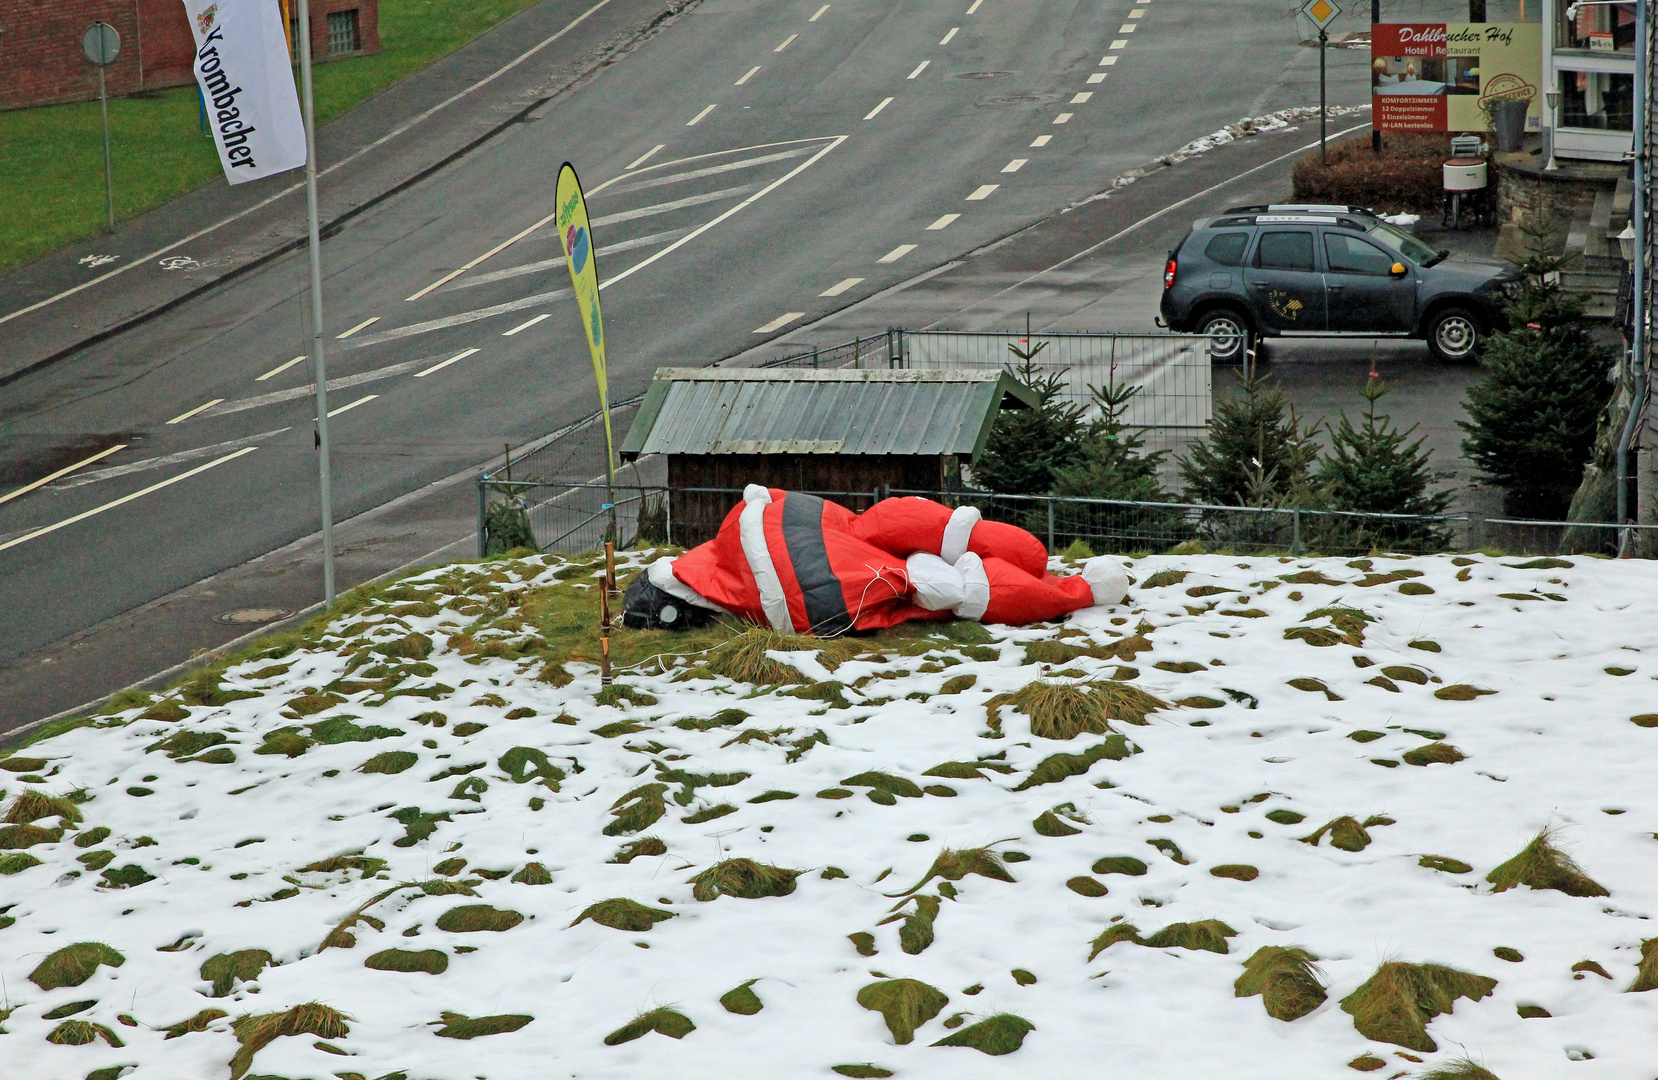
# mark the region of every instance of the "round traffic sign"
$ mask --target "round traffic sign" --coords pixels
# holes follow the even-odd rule
[[[83,51],[90,62],[102,66],[108,65],[116,60],[119,54],[121,41],[120,36],[114,27],[99,20],[88,28],[83,36],[82,43]]]

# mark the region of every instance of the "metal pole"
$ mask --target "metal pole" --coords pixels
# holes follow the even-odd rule
[[[487,553],[486,528],[486,492],[485,485],[489,474],[485,473],[477,482],[477,519],[478,555],[480,559],[485,557]]]
[[[1327,165],[1326,138],[1327,118],[1326,95],[1326,51],[1327,33],[1321,28],[1319,32],[1319,67],[1320,89],[1320,141],[1321,163]]]
[[[1373,114],[1372,127],[1372,146],[1373,152],[1379,154],[1381,150],[1381,131],[1377,125]],[[1374,36],[1374,26],[1381,21],[1380,0],[1371,0],[1371,10],[1372,40]]]
[[[1632,218],[1634,240],[1632,322],[1630,361],[1632,382],[1629,410],[1616,451],[1616,519],[1620,528],[1628,523],[1629,452],[1634,433],[1644,412],[1647,386],[1646,353],[1648,346],[1648,313],[1646,304],[1648,243],[1647,229],[1650,200],[1648,165],[1649,84],[1648,67],[1651,61],[1651,44],[1648,40],[1649,26],[1649,0],[1638,0],[1636,7],[1636,38],[1638,49],[1634,73],[1633,134],[1633,177],[1635,196]],[[1629,555],[1628,543],[1620,543],[1620,555]]]
[[[612,681],[610,648],[611,612],[610,602],[611,594],[615,588],[615,575],[614,544],[608,541],[604,544],[605,572],[601,594],[601,686],[610,686]]]
[[[307,151],[305,170],[311,298],[312,334],[316,413],[316,444],[318,459],[325,603],[332,605],[336,594],[332,525],[330,447],[328,424],[326,365],[323,338],[323,313],[312,74],[311,40],[308,1],[297,4],[303,116]]]
[[[106,185],[106,202],[108,229],[113,232],[115,222],[113,206],[113,193],[109,125],[108,119],[105,68],[109,62],[107,38],[100,29],[99,40],[100,62],[98,66],[100,89],[100,106],[102,121],[104,166]],[[105,25],[101,22],[97,24],[100,28]]]

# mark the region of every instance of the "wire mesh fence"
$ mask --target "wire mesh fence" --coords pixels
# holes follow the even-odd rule
[[[761,368],[791,368],[890,367],[897,366],[898,342],[904,331],[890,330],[884,333],[855,339],[843,344],[826,347],[808,346],[802,351],[761,363]]]
[[[915,495],[978,508],[986,519],[1020,525],[1057,552],[1079,542],[1096,554],[1162,553],[1189,543],[1196,550],[1250,554],[1311,554],[1350,557],[1380,552],[1418,554],[1487,549],[1521,557],[1592,554],[1658,558],[1658,527],[1491,518],[1470,514],[1416,516],[1286,508],[1233,507],[893,489],[873,492],[811,492],[860,513],[883,497]],[[558,483],[480,478],[479,555],[497,554],[518,548],[569,554],[594,550],[608,539],[620,546],[662,544],[690,547],[710,539],[743,492],[734,488],[685,488],[656,484]]]

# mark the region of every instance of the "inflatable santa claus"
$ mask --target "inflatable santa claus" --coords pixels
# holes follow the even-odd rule
[[[1019,624],[1059,618],[1082,607],[1122,603],[1129,583],[1119,564],[1105,557],[1087,560],[1080,576],[1049,575],[1046,548],[1030,532],[1008,524],[983,520],[975,507],[951,508],[920,497],[886,499],[860,515],[816,496],[750,485],[712,539],[676,558],[659,558],[629,585],[623,613],[624,625],[636,628],[679,628],[706,624],[718,613],[729,613],[783,632],[831,637],[852,630],[875,630],[911,620],[971,619],[987,623]]]

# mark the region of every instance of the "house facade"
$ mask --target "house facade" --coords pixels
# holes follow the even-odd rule
[[[1558,159],[1621,162],[1632,150],[1636,48],[1634,3],[1581,7],[1568,18],[1569,0],[1543,0],[1543,64],[1544,90],[1560,94],[1556,105],[1545,118],[1545,129],[1552,133],[1554,154]]]

